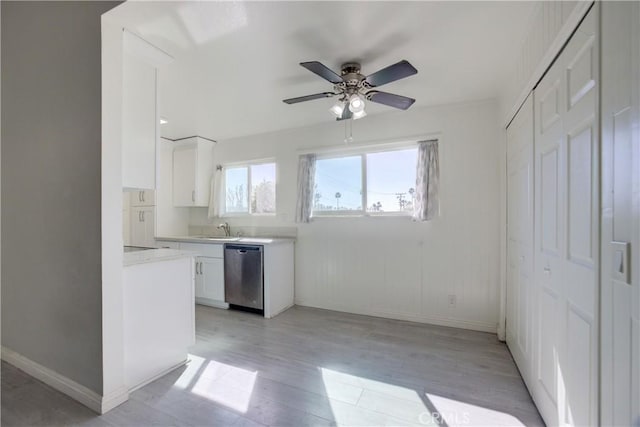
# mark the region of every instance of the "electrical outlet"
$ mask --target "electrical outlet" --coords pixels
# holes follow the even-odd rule
[[[456,295],[448,295],[448,301],[449,307],[453,308],[454,307],[456,306]]]

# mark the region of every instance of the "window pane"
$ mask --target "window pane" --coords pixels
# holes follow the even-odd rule
[[[367,154],[367,212],[389,212],[412,211],[414,202],[416,174],[417,148]]]
[[[248,169],[245,167],[241,167],[237,168],[230,168],[226,169],[225,178],[225,184],[226,204],[225,208],[226,212],[235,213],[248,213],[247,198],[247,191]]]
[[[316,161],[314,204],[314,211],[339,211],[362,210],[362,165],[361,156],[352,156],[332,159],[321,159]]]
[[[276,167],[275,163],[265,163],[267,164],[251,165],[251,213],[275,213],[276,193]]]

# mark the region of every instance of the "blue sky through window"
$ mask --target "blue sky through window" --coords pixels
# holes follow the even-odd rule
[[[362,193],[362,163],[364,158],[367,164],[366,172],[367,188],[366,201],[366,211],[371,212],[392,212],[409,211],[413,209],[415,187],[417,147],[397,150],[370,153],[366,154],[325,159],[317,159],[316,164],[314,206],[314,211],[342,211],[355,210],[362,211],[363,198]]]
[[[314,194],[314,206],[316,210],[358,210],[362,209],[362,179],[361,156],[351,156],[331,159],[320,159],[316,161],[316,169],[315,182],[316,188]],[[339,194],[339,198],[335,196]]]
[[[382,211],[387,212],[413,210],[413,193],[416,183],[416,164],[417,148],[367,154],[367,211]]]

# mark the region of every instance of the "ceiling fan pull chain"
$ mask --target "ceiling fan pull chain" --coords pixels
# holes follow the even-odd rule
[[[352,125],[353,121],[352,119],[349,119],[345,120],[345,136],[344,140],[345,144],[350,144],[348,143],[353,142],[353,138]],[[348,129],[348,135],[347,132],[347,127]]]

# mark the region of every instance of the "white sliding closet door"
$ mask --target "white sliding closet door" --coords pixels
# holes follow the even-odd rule
[[[507,217],[508,221],[507,238],[507,306],[506,335],[507,343],[524,378],[529,377],[532,367],[532,344],[533,256],[533,201],[534,116],[533,107],[533,94],[530,94],[507,129]]]
[[[601,306],[602,324],[602,366],[601,425],[622,426],[640,426],[640,256],[638,252],[640,248],[640,4],[636,2],[603,2],[602,7],[602,167],[602,302]],[[626,260],[621,251],[627,248]]]
[[[598,336],[599,190],[598,69],[597,6],[594,6],[535,90],[535,234],[534,275],[535,279],[534,338],[534,371],[531,380],[534,398],[547,425],[571,425],[590,426],[598,423]]]

